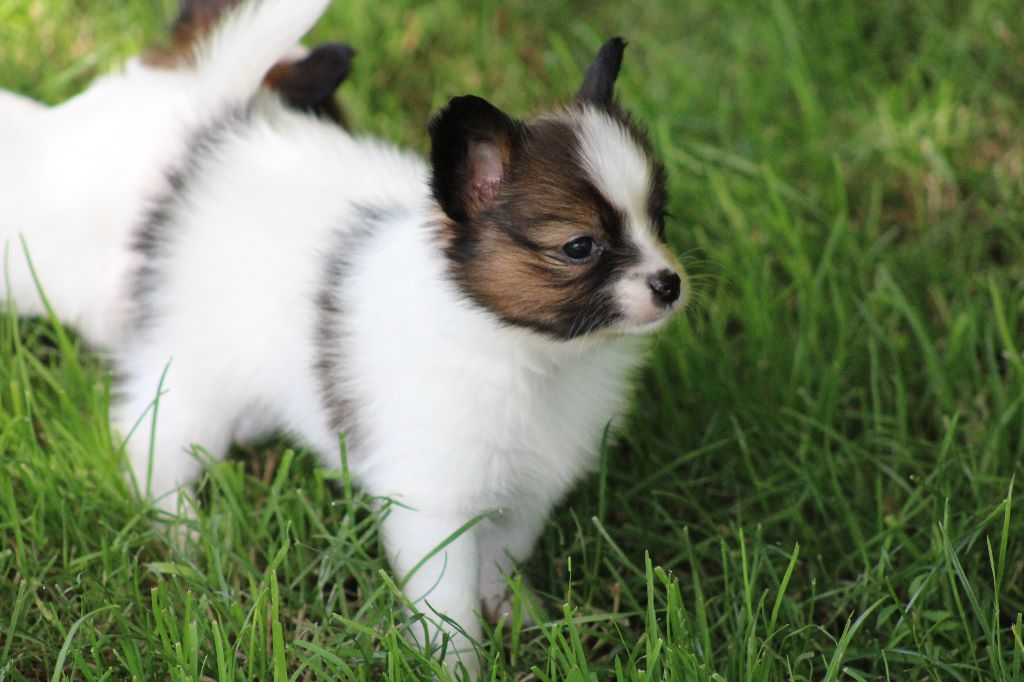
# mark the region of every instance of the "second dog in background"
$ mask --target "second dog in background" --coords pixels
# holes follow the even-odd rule
[[[130,274],[142,264],[129,246],[154,197],[167,190],[167,171],[183,163],[196,128],[208,125],[232,108],[250,105],[273,109],[282,105],[344,124],[344,116],[333,95],[349,74],[355,50],[342,43],[325,44],[308,51],[297,43],[303,32],[288,32],[288,20],[265,11],[259,15],[262,31],[240,30],[242,22],[231,14],[258,16],[238,0],[183,0],[168,43],[129,60],[116,72],[97,78],[83,93],[52,108],[17,94],[0,91],[0,268],[5,262],[21,314],[45,315],[18,236],[29,236],[33,261],[55,310],[94,347],[110,349],[120,343],[127,331]],[[280,16],[291,11],[279,7]]]

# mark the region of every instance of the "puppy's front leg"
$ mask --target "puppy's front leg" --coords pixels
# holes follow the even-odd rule
[[[383,539],[394,571],[402,582],[405,593],[414,606],[429,622],[425,629],[418,624],[410,635],[422,646],[439,646],[444,633],[451,637],[445,660],[454,668],[460,661],[474,678],[478,667],[472,641],[480,639],[481,629],[476,613],[479,608],[477,585],[479,568],[475,528],[470,528],[446,545],[447,539],[471,520],[467,515],[447,510],[425,508],[415,509],[394,505],[382,524]],[[445,622],[438,614],[453,622]]]
[[[478,549],[480,560],[479,591],[485,614],[490,621],[495,622],[501,618],[511,616],[512,602],[507,579],[517,565],[529,557],[547,518],[549,505],[541,502],[525,504],[517,508],[503,509],[481,523],[478,532]],[[532,624],[532,619],[528,613],[523,613],[524,624]]]

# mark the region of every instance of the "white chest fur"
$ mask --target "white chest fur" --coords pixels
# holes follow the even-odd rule
[[[415,214],[385,226],[340,284],[338,295],[343,316],[338,381],[355,403],[353,467],[372,491],[387,495],[399,490],[417,500],[447,498],[452,506],[476,512],[530,499],[550,505],[593,462],[605,424],[623,407],[628,372],[638,363],[640,342],[637,338],[583,339],[570,343],[552,341],[528,331],[509,328],[469,303],[448,280],[433,233]],[[360,449],[375,453],[369,459],[359,457]]]

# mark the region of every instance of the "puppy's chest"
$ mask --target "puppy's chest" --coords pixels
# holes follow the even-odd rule
[[[373,422],[389,431],[380,434],[386,442],[405,434],[395,466],[406,471],[428,470],[468,497],[479,500],[485,508],[530,498],[556,499],[595,463],[606,424],[622,409],[626,395],[625,368],[619,363],[584,362],[544,363],[482,357],[478,354],[450,355],[415,374],[417,387],[401,405],[397,393],[387,412],[379,412]],[[387,409],[380,400],[375,405]]]
[[[565,456],[590,440],[598,424],[609,418],[606,396],[582,393],[571,369],[553,366],[539,371],[533,368],[511,367],[495,371],[488,377],[480,373],[474,382],[470,376],[461,388],[473,410],[472,422],[479,425],[475,428],[467,426],[467,432],[476,434],[496,451],[521,452],[535,452],[539,457],[553,458],[557,455]]]
[[[564,344],[507,326],[475,307],[449,282],[443,260],[420,231],[397,229],[378,233],[339,288],[337,392],[352,406],[354,427],[363,446],[358,467],[375,480],[370,489],[385,495],[393,479],[425,487],[441,484],[455,496],[473,497],[489,506],[528,493],[550,498],[558,496],[595,463],[607,422],[622,411],[628,391],[627,374],[638,362],[640,347],[630,338],[612,338],[586,344]]]

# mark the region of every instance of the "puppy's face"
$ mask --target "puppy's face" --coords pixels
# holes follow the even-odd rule
[[[574,105],[525,123],[515,122],[484,101],[473,97],[455,98],[432,122],[433,189],[447,217],[443,233],[453,274],[465,292],[507,322],[565,340],[602,332],[637,333],[656,328],[685,301],[685,275],[664,244],[666,190],[663,167],[653,156],[647,138],[613,102],[612,88],[625,44],[616,38],[606,44],[589,70]]]

